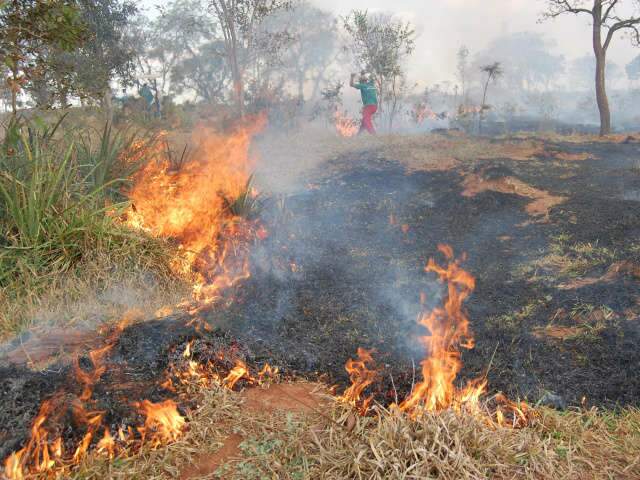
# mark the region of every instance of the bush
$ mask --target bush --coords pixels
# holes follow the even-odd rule
[[[56,276],[69,271],[87,256],[105,255],[117,258],[121,265],[138,264],[141,256],[159,264],[167,264],[166,246],[159,241],[129,230],[117,219],[128,205],[118,193],[143,160],[140,156],[134,165],[123,161],[123,156],[134,142],[134,138],[112,130],[110,126],[105,127],[99,139],[97,148],[93,148],[85,133],[77,144],[70,135],[57,135],[59,124],[48,125],[38,119],[29,123],[13,120],[4,127],[4,142],[0,148],[0,285],[4,298],[14,299],[38,292]]]

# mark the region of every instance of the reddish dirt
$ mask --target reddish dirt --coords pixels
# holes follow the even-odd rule
[[[249,410],[256,412],[272,412],[280,410],[296,413],[308,413],[322,411],[327,402],[318,393],[322,387],[318,384],[308,383],[297,383],[295,384],[275,384],[266,389],[256,388],[247,390],[242,394],[245,398],[245,407]]]
[[[207,455],[203,455],[194,460],[194,465],[183,472],[180,478],[186,480],[205,477],[209,478],[219,467],[232,460],[240,455],[240,451],[239,447],[244,439],[240,434],[230,434],[225,440],[222,447],[218,451],[213,454]]]
[[[471,174],[465,177],[463,184],[464,187],[463,196],[468,197],[474,197],[483,192],[490,191],[508,194],[513,194],[534,200],[526,206],[526,212],[533,217],[547,219],[550,211],[553,207],[566,201],[566,197],[553,195],[546,191],[537,189],[514,177],[504,177],[496,179],[485,179],[481,175]]]
[[[533,335],[538,339],[551,338],[559,340],[562,340],[576,336],[580,331],[579,327],[570,327],[554,326],[550,326],[545,328],[538,328],[533,331]]]
[[[245,390],[242,394],[245,400],[244,407],[247,411],[257,414],[270,414],[277,411],[296,413],[307,413],[320,412],[327,404],[319,392],[327,388],[313,383],[297,383],[295,384],[275,384],[267,388],[253,388]],[[194,461],[194,466],[183,472],[180,478],[186,480],[211,476],[214,472],[224,464],[232,462],[239,457],[241,453],[239,446],[244,439],[240,434],[230,434],[225,440],[222,447],[215,453],[201,456]]]
[[[7,359],[9,363],[20,365],[27,365],[34,367],[47,361],[55,357],[71,354],[80,350],[85,350],[95,348],[101,344],[102,339],[100,335],[96,335],[96,332],[87,330],[71,331],[67,329],[57,329],[55,330],[34,334],[30,339],[25,342],[20,344],[7,354]]]

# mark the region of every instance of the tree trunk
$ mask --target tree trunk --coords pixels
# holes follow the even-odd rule
[[[244,88],[242,76],[238,66],[237,58],[234,51],[232,62],[234,89],[235,99],[239,117],[242,118],[244,117]]]
[[[17,116],[17,97],[19,89],[18,88],[18,72],[15,67],[10,70],[12,70],[12,82],[10,86],[11,90],[11,99],[12,113],[13,117]]]
[[[607,93],[606,92],[606,79],[605,75],[606,57],[604,50],[596,54],[596,95],[598,107],[600,115],[600,135],[603,136],[611,133],[611,116]]]
[[[606,89],[606,50],[603,45],[602,40],[602,4],[596,0],[593,13],[593,47],[596,60],[596,76],[595,80],[596,92],[596,96],[600,117],[600,136],[611,134],[611,117],[609,104]]]
[[[486,103],[486,100],[488,89],[489,84],[491,80],[491,76],[489,76],[484,86],[482,102],[480,108],[478,123],[478,134],[480,135],[482,132],[482,124],[483,122]]]
[[[112,92],[110,87],[107,87],[103,95],[102,105],[105,115],[106,122],[109,124],[112,124],[113,118],[113,111]]]

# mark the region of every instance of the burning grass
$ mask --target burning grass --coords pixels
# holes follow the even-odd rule
[[[188,429],[176,443],[156,450],[144,450],[132,457],[113,462],[97,455],[87,458],[73,478],[93,479],[156,478],[204,478],[247,479],[270,478],[295,479],[312,478],[431,479],[507,479],[511,478],[540,479],[636,479],[640,473],[640,412],[631,409],[613,413],[576,410],[563,413],[541,408],[538,421],[529,428],[516,430],[491,426],[471,416],[460,416],[451,411],[429,414],[415,420],[397,410],[375,409],[375,415],[360,417],[349,407],[339,403],[324,407],[323,412],[304,410],[248,411],[240,394],[215,387],[204,392],[198,409],[188,416]],[[223,462],[210,465],[194,477],[187,475],[197,458],[204,462],[208,458],[222,458]],[[215,456],[231,436],[239,436],[240,442],[230,456]]]

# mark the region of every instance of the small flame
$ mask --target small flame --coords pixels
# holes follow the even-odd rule
[[[113,459],[115,454],[115,448],[116,446],[114,438],[112,436],[108,427],[105,427],[104,437],[98,442],[97,447],[97,452],[102,454],[106,454],[111,459]]]
[[[379,374],[375,369],[375,362],[372,357],[372,351],[359,348],[357,350],[358,360],[349,359],[344,367],[349,374],[351,385],[343,394],[339,399],[343,402],[354,406],[362,415],[366,414],[373,399],[372,395],[365,399],[361,399],[363,391],[375,381]]]
[[[177,405],[174,401],[168,400],[158,403],[153,403],[147,400],[145,400],[135,405],[146,417],[144,427],[140,427],[139,430],[142,436],[142,442],[148,442],[155,448],[162,444],[177,440],[181,433],[185,423],[185,418],[178,412]]]
[[[246,379],[250,381],[253,381],[252,377],[249,375],[249,371],[246,363],[238,359],[234,368],[230,372],[222,381],[224,387],[229,389],[233,389],[237,382],[242,379]]]
[[[344,113],[337,109],[334,115],[335,126],[338,133],[343,137],[349,138],[353,137],[357,134],[359,130],[359,126],[357,121],[349,117]]]
[[[80,400],[86,402],[91,398],[93,391],[93,387],[99,380],[106,371],[106,367],[103,362],[104,358],[114,345],[112,344],[107,344],[107,345],[99,349],[94,350],[89,353],[89,357],[92,363],[93,369],[90,373],[86,372],[80,367],[78,358],[74,358],[74,366],[77,379],[83,386],[83,390],[80,396]]]
[[[258,379],[260,384],[264,382],[265,380],[277,377],[279,373],[279,367],[272,367],[267,362],[258,374]]]
[[[5,468],[4,474],[11,480],[24,480],[22,461],[25,451],[24,449],[13,453],[6,459],[4,468]]]

